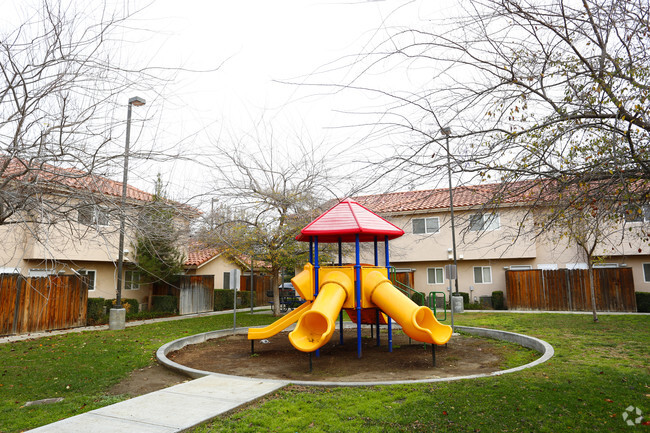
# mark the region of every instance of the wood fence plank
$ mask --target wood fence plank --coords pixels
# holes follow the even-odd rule
[[[588,270],[575,270],[562,269],[560,270],[540,270],[506,271],[506,296],[508,308],[515,310],[585,311],[592,311]],[[596,268],[593,273],[595,288],[597,311],[636,311],[636,301],[634,290],[633,274],[631,268]]]

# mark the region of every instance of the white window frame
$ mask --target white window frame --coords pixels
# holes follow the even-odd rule
[[[520,270],[532,270],[532,266],[530,265],[511,265],[510,267],[509,265],[509,270],[515,271]]]
[[[474,284],[492,284],[492,277],[491,266],[474,266],[473,268],[473,272]],[[476,271],[477,269],[481,269],[481,281],[477,281],[476,278]],[[488,271],[489,273],[489,281],[485,281],[485,272]]]
[[[644,282],[646,283],[650,283],[650,263],[644,263],[643,262],[642,267],[644,278]]]
[[[224,271],[223,274],[223,289],[226,290],[230,290],[230,271]]]
[[[141,276],[140,271],[134,270],[124,270],[124,289],[126,290],[133,291],[140,290],[141,282],[140,284]],[[134,278],[135,275],[138,278]]]
[[[32,268],[30,268],[28,274],[29,277],[33,277],[38,278],[46,277],[57,274],[56,273],[56,271],[52,269]]]
[[[568,263],[566,264],[566,268],[572,270],[587,270],[588,268],[588,264],[585,262],[578,262],[576,263]]]
[[[483,213],[481,214],[474,214],[470,215],[469,222],[469,231],[494,231],[500,229],[500,217],[498,213]],[[480,227],[477,226],[480,222]]]
[[[443,267],[431,267],[427,268],[427,284],[432,285],[440,284],[444,284],[445,276]],[[432,283],[430,276],[431,276],[430,271],[433,271],[434,275],[434,280]],[[440,281],[438,281],[438,276],[442,277]]]
[[[617,268],[619,267],[618,263],[595,263],[594,265],[593,263],[593,268]]]
[[[96,270],[93,270],[81,269],[77,271],[76,272],[80,275],[93,275],[90,279],[90,283],[88,287],[88,291],[96,291],[97,274]]]
[[[538,264],[537,267],[537,269],[542,270],[557,270],[559,269],[558,264]]]
[[[0,267],[0,274],[18,274],[20,273],[20,269],[16,267]]]
[[[440,222],[439,217],[425,217],[421,218],[412,218],[412,230],[414,234],[432,234],[439,233],[440,229]],[[415,221],[423,221],[424,227],[424,232],[416,232],[415,227]],[[433,223],[435,219],[435,229],[429,226],[429,222]]]
[[[105,209],[95,205],[89,205],[81,207],[77,210],[78,214],[78,223],[90,226],[93,225],[101,227],[105,227],[110,225],[110,221],[108,213]],[[90,211],[92,211],[92,215],[90,215]]]

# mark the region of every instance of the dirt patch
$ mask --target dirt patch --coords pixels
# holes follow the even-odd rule
[[[435,353],[436,364],[434,368],[431,346],[409,341],[409,337],[398,331],[393,334],[393,353],[388,353],[386,334],[381,336],[381,346],[377,347],[375,338],[366,337],[362,338],[362,358],[357,358],[357,337],[349,333],[341,347],[337,333],[328,344],[321,348],[319,357],[312,356],[313,371],[309,373],[309,355],[298,351],[290,344],[286,333],[281,333],[267,340],[255,341],[255,354],[251,356],[251,344],[245,335],[229,336],[190,346],[169,354],[168,358],[180,364],[197,369],[233,375],[285,380],[324,381],[349,381],[360,382],[427,379],[488,373],[502,369],[504,365],[503,347],[493,340],[462,335],[453,337],[446,346],[437,346]]]
[[[155,391],[190,380],[190,378],[172,371],[161,365],[157,364],[131,372],[128,378],[113,386],[107,393],[111,395],[120,395],[125,394],[133,397]]]

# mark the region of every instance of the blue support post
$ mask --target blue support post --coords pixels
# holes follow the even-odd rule
[[[340,345],[344,345],[343,324],[343,318],[342,309],[339,314],[339,318],[340,340]],[[338,239],[338,262],[339,266],[342,266],[342,239],[340,236]]]
[[[319,287],[319,267],[320,269],[319,260],[318,235],[316,236],[314,240],[314,293],[315,299],[318,295]],[[316,349],[316,357],[320,357],[320,349]]]
[[[313,239],[310,235],[309,242],[309,263],[313,264]]]
[[[377,336],[376,338],[377,342],[376,344],[379,348],[380,344],[380,311],[378,307],[376,310],[376,320],[377,332]]]
[[[380,312],[378,308],[376,309],[376,313],[377,341],[377,346],[380,346]],[[376,235],[374,238],[374,264],[377,268],[378,264],[378,239]]]
[[[356,234],[355,245],[355,302],[356,306],[357,326],[357,344],[358,358],[361,358],[362,339],[361,330],[361,276],[360,253],[360,245],[359,234]]]
[[[377,266],[378,266],[378,240],[376,235],[374,238],[374,265]]]
[[[388,235],[385,235],[385,263],[387,270],[388,275],[390,278],[390,269],[389,252]],[[388,315],[388,340],[389,352],[392,352],[392,319]]]

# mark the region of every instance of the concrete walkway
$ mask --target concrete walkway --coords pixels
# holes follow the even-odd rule
[[[113,433],[117,432],[160,433],[181,432],[262,397],[286,385],[288,382],[240,378],[225,376],[210,375],[98,409],[31,430],[31,432],[64,433]]]

